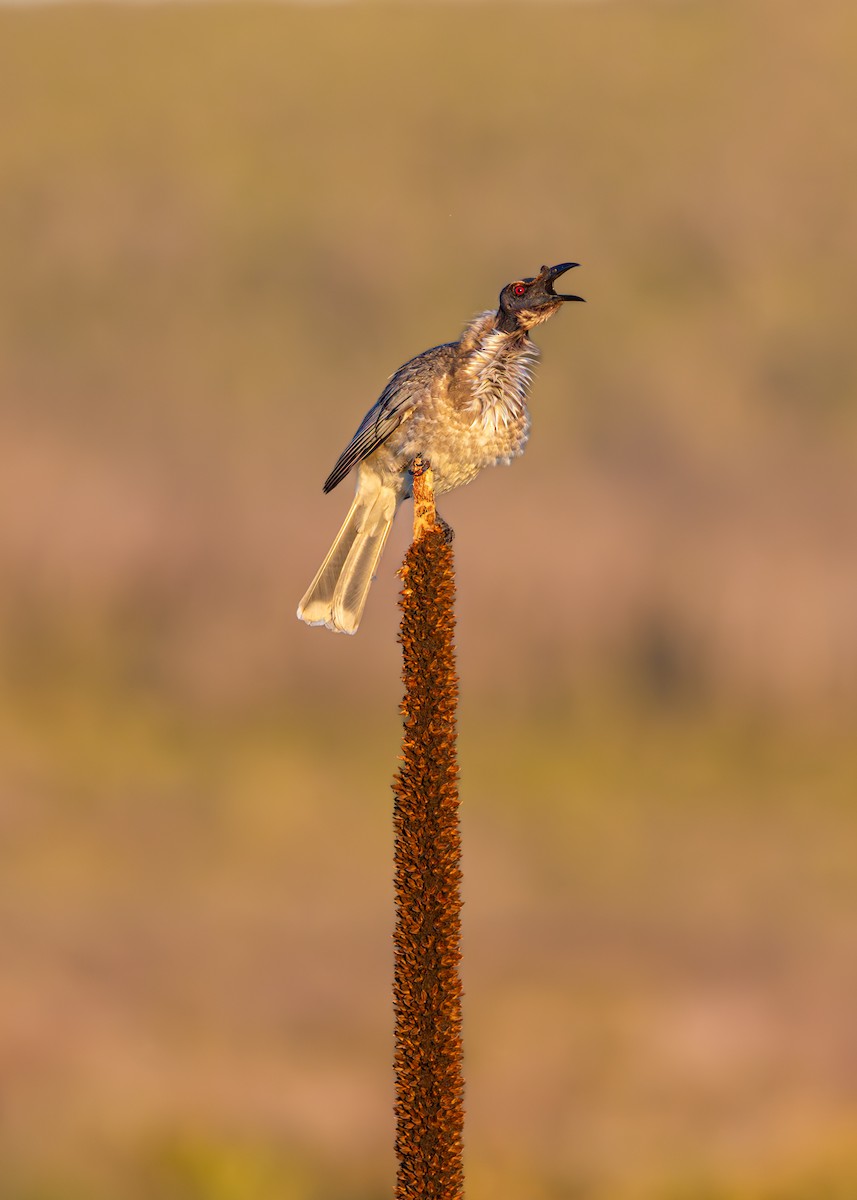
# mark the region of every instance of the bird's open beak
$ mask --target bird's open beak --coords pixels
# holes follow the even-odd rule
[[[560,276],[581,264],[575,263],[563,263],[551,267],[543,266],[540,273],[544,279],[545,290],[552,296],[561,301],[574,301],[585,302],[583,298],[577,295],[554,293],[554,283]]]

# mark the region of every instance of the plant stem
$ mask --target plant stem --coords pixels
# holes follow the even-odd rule
[[[404,732],[401,764],[394,783],[395,873],[396,914],[394,970],[397,1182],[395,1200],[458,1200],[462,1195],[463,1080],[461,1031],[460,930],[460,844],[456,743],[457,679],[454,652],[454,565],[449,537],[437,526],[429,471],[415,478],[415,537],[402,566],[401,629],[405,694],[402,706]]]

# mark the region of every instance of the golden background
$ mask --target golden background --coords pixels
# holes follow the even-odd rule
[[[466,1165],[470,1200],[842,1200],[857,1195],[857,1023],[857,408],[857,137],[857,13],[851,0],[626,0],[622,3],[5,8],[0,14],[0,1188],[12,1200],[376,1200],[392,1191],[391,810],[400,692],[395,575],[410,523],[400,518],[356,639],[300,626],[293,611],[345,512],[350,484],[323,498],[320,484],[391,371],[423,348],[449,339],[511,279],[571,258],[585,306],[570,306],[542,330],[528,454],[447,499],[441,510],[457,531],[465,911]]]

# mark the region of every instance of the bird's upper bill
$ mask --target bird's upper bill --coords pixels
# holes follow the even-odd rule
[[[560,301],[578,301],[583,302],[583,298],[577,295],[555,293],[554,288],[554,283],[562,275],[580,265],[577,263],[563,263],[551,267],[543,265],[538,275],[532,282],[536,284],[541,283],[548,296]]]

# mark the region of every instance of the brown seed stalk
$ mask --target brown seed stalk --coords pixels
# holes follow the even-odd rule
[[[456,713],[458,690],[454,653],[454,563],[448,534],[437,523],[429,472],[417,459],[414,484],[415,532],[402,568],[401,630],[405,692],[402,708],[404,731],[401,764],[394,783],[395,877],[396,916],[394,968],[397,1184],[395,1200],[458,1200],[463,1194],[463,1092],[460,959],[460,844],[456,746]]]

